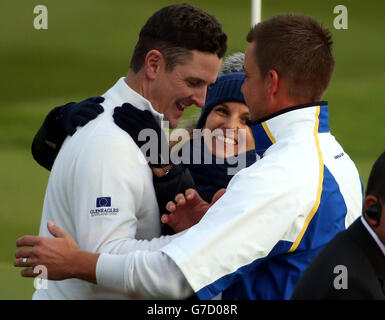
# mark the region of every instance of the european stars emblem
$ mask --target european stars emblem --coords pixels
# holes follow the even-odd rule
[[[100,197],[96,199],[96,207],[111,207],[111,197]]]

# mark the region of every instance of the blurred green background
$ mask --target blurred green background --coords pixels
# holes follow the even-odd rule
[[[121,0],[79,0],[55,1],[1,0],[0,5],[2,15],[0,19],[0,86],[1,90],[0,109],[0,198],[0,299],[30,299],[34,289],[32,280],[20,278],[19,269],[12,267],[16,239],[23,234],[38,234],[42,206],[49,173],[34,162],[30,153],[30,147],[32,139],[48,111],[55,106],[102,94],[127,72],[132,51],[140,29],[149,16],[161,7],[178,1],[152,0],[141,1]],[[329,100],[332,132],[357,165],[365,185],[372,163],[385,148],[385,97],[382,91],[385,87],[385,20],[384,14],[385,2],[372,0],[319,0],[315,1],[299,0],[262,0],[262,20],[282,12],[292,12],[310,14],[333,32],[336,63],[335,74],[325,98]],[[229,38],[228,54],[247,48],[245,36],[251,25],[250,0],[202,0],[188,2],[208,11],[220,20]],[[340,4],[346,5],[348,12],[348,30],[337,30],[333,27],[334,7]],[[44,4],[48,9],[48,30],[34,30],[34,6]],[[186,117],[200,110],[192,107]]]

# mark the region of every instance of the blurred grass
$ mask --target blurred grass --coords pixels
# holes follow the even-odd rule
[[[0,20],[0,86],[1,90],[0,111],[0,194],[0,299],[30,299],[33,292],[32,280],[20,278],[18,269],[12,267],[16,239],[21,235],[38,233],[48,172],[34,162],[30,153],[31,142],[45,115],[52,107],[103,93],[127,72],[131,55],[141,27],[151,14],[164,5],[182,1],[148,0],[139,2],[135,0],[63,1],[1,0],[0,9],[3,14]],[[284,12],[294,12],[312,15],[332,31],[335,45],[336,71],[324,100],[329,100],[331,129],[338,140],[356,163],[365,185],[372,163],[385,148],[385,97],[382,91],[385,87],[385,44],[383,39],[385,32],[384,13],[385,3],[373,0],[353,1],[320,0],[316,1],[296,0],[264,0],[262,11],[262,19]],[[216,0],[187,1],[204,9],[218,18],[228,36],[229,53],[245,49],[247,45],[245,37],[250,25],[250,1]],[[348,7],[349,21],[349,30],[337,30],[333,28],[333,8],[340,3]],[[33,7],[42,3],[48,7],[48,30],[34,30],[33,25]],[[184,119],[200,111],[196,108],[189,108]]]

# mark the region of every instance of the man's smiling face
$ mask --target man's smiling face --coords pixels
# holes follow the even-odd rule
[[[186,63],[180,64],[176,64],[171,71],[167,71],[164,63],[160,63],[158,72],[152,81],[150,81],[149,90],[150,100],[153,106],[159,113],[163,113],[171,128],[176,128],[186,108],[194,104],[199,107],[203,107],[205,103],[207,87],[216,80],[222,61],[216,54],[206,53],[194,50],[193,49],[191,58],[187,59]]]

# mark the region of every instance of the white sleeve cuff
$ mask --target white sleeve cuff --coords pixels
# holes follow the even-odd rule
[[[146,299],[182,299],[187,297],[193,293],[192,289],[175,263],[166,255],[159,251],[135,251],[125,255],[113,255],[104,253],[100,255],[96,267],[96,278],[97,284],[104,287],[140,297]]]
[[[103,253],[99,256],[96,267],[96,280],[98,285],[111,289],[125,292],[125,268],[127,255],[116,255]]]

